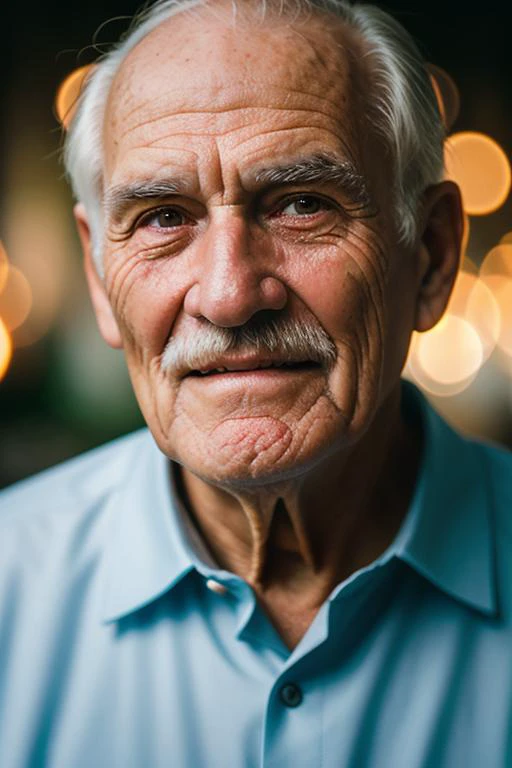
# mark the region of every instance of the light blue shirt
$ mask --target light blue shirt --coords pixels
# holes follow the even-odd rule
[[[512,764],[512,457],[504,451],[467,441],[455,434],[417,393],[413,395],[425,427],[425,451],[413,501],[395,542],[381,557],[337,586],[296,648],[290,653],[258,606],[251,588],[237,576],[217,568],[185,516],[170,478],[169,465],[145,430],[92,452],[3,492],[0,508],[0,768],[434,768],[508,768]],[[342,507],[342,499],[332,499],[333,515]]]

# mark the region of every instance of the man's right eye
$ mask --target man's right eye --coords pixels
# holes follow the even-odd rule
[[[178,227],[183,225],[188,222],[188,217],[181,210],[174,207],[164,207],[150,212],[143,216],[140,221],[139,226],[151,227],[155,229],[169,229]]]

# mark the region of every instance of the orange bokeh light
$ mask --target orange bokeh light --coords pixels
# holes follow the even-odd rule
[[[505,201],[510,191],[511,183],[511,170],[510,163],[503,149],[491,138],[485,134],[470,131],[454,134],[445,141],[445,161],[446,177],[456,182],[461,187],[464,209],[469,215],[484,215],[497,210]]]
[[[484,357],[484,361],[489,358],[499,340],[502,328],[502,312],[491,288],[482,280],[476,279],[474,284],[468,295],[464,317],[478,333],[481,339]]]
[[[478,334],[468,321],[455,315],[448,314],[428,333],[422,335],[418,341],[416,354],[419,363],[424,372],[433,380],[445,385],[451,385],[465,380],[477,373],[483,361],[483,352],[481,340]]]
[[[32,291],[30,285],[21,270],[13,266],[10,266],[6,283],[3,291],[0,295],[0,316],[8,329],[12,331],[20,326],[26,319],[30,311],[32,304]]]
[[[55,99],[55,111],[59,121],[66,130],[68,128],[75,112],[79,97],[87,79],[95,65],[90,64],[78,68],[72,71],[64,80],[59,87]]]
[[[429,332],[422,334],[414,333],[404,374],[414,380],[424,391],[437,396],[450,396],[460,393],[472,383],[484,361],[484,350],[481,339],[475,328],[466,320],[456,315],[446,314],[440,322]]]
[[[428,393],[438,396],[450,396],[460,393],[470,385],[483,365],[498,345],[507,348],[509,337],[502,327],[512,313],[512,307],[508,314],[504,306],[506,300],[505,293],[499,301],[494,294],[499,290],[503,292],[502,287],[479,277],[477,267],[467,258],[464,269],[459,273],[445,315],[433,329],[423,334],[414,333],[404,374],[412,379]],[[512,333],[509,343],[512,350]]]
[[[8,330],[4,323],[0,317],[0,380],[4,377],[12,358],[12,341]]]
[[[500,245],[511,244],[512,244],[512,231],[509,231],[511,232],[507,232],[505,235],[504,234],[500,240]]]
[[[460,97],[458,89],[455,83],[449,74],[444,70],[436,65],[428,64],[428,70],[430,74],[432,85],[437,98],[439,108],[445,127],[449,131],[457,118],[460,110]]]
[[[512,243],[501,243],[489,251],[486,255],[480,267],[480,276],[485,280],[492,275],[499,275],[512,277]]]
[[[9,270],[9,264],[7,254],[3,245],[0,240],[0,292],[1,294],[6,284]]]
[[[491,274],[485,277],[485,282],[492,291],[496,301],[500,309],[501,319],[501,329],[497,343],[500,349],[507,355],[512,356],[512,278],[508,276],[496,274]]]
[[[9,215],[9,250],[14,263],[27,279],[32,290],[32,301],[29,314],[25,322],[13,332],[13,341],[15,349],[33,344],[45,335],[56,321],[65,299],[70,300],[70,294],[78,288],[74,280],[76,265],[68,256],[75,243],[70,239],[70,230],[53,226],[48,226],[48,222],[59,219],[59,201],[49,195],[45,199],[25,198],[17,205],[13,205]]]
[[[500,334],[501,325],[500,310],[491,290],[477,275],[464,270],[459,273],[454,288],[448,307],[448,313],[459,317],[469,322],[479,335],[482,343],[484,358],[488,358],[495,347]]]

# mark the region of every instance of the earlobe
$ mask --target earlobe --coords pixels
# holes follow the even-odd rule
[[[448,180],[427,189],[424,196],[423,221],[423,229],[417,252],[419,270],[418,274],[419,280],[416,305],[415,330],[422,332],[430,329],[440,320],[447,306],[459,268],[463,228],[463,214],[459,188]]]
[[[83,252],[84,262],[84,269],[91,299],[97,322],[101,335],[108,345],[116,349],[122,349],[122,337],[103,283],[99,275],[93,258],[90,228],[85,208],[82,204],[77,204],[74,209],[75,218]]]

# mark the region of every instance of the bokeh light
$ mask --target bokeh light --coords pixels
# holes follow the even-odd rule
[[[477,277],[468,294],[464,317],[478,333],[482,343],[484,362],[490,357],[496,346],[500,337],[502,329],[502,313],[491,288],[483,281]]]
[[[437,325],[428,333],[414,334],[406,372],[426,391],[434,395],[445,396],[457,394],[465,389],[475,378],[484,360],[484,349],[479,335],[473,326],[466,320],[448,312]]]
[[[58,199],[50,189],[43,199],[38,201],[31,197],[26,196],[11,204],[7,225],[8,233],[9,252],[12,261],[28,280],[32,290],[32,301],[30,313],[23,324],[17,328],[13,335],[14,347],[19,348],[33,344],[47,334],[57,321],[63,309],[63,303],[66,296],[74,304],[73,292],[75,284],[73,268],[79,273],[80,267],[70,256],[76,246],[71,236],[71,217],[64,219],[69,226],[69,230],[62,225],[49,226],[48,222],[57,222],[62,215]]]
[[[430,73],[432,85],[437,98],[440,112],[447,130],[450,130],[458,116],[460,109],[460,96],[459,91],[455,83],[449,74],[444,70],[436,65],[428,64],[428,69]]]
[[[21,326],[29,314],[32,304],[32,291],[29,283],[24,274],[18,268],[10,265],[7,278],[3,291],[0,295],[0,317],[7,328],[12,331]]]
[[[512,244],[512,230],[504,235],[503,235],[500,240],[500,244],[504,245],[507,244]]]
[[[499,337],[501,328],[500,310],[492,291],[477,275],[463,269],[458,275],[447,310],[450,315],[454,315],[467,321],[479,335],[482,344],[483,360],[488,359],[495,347]]]
[[[67,129],[74,115],[80,94],[88,76],[92,71],[94,65],[90,64],[78,68],[72,71],[64,80],[59,87],[57,93],[55,101],[55,111],[59,121],[65,129]]]
[[[490,274],[485,277],[485,283],[492,291],[495,299],[499,307],[501,316],[501,329],[497,343],[502,352],[509,356],[512,356],[512,277],[496,274]]]
[[[512,243],[501,243],[489,251],[486,255],[480,267],[480,275],[485,280],[492,275],[500,275],[512,278]]]
[[[8,329],[0,317],[0,380],[5,376],[12,357],[12,341]]]
[[[444,317],[434,328],[423,334],[414,333],[404,374],[430,394],[443,397],[459,394],[473,382],[484,363],[488,360],[498,344],[507,345],[508,337],[502,328],[503,308],[495,297],[496,285],[490,285],[479,276],[477,267],[467,258],[463,262],[464,267],[459,273]]]
[[[422,336],[418,345],[417,357],[424,371],[433,379],[444,385],[453,385],[466,380],[477,373],[482,363],[483,353],[481,341],[478,334],[468,321],[455,315],[448,313],[436,326],[431,332]]]
[[[0,293],[2,292],[5,286],[7,280],[9,268],[9,264],[7,254],[4,247],[2,242],[0,240]]]
[[[498,209],[505,201],[510,191],[511,181],[511,170],[509,161],[503,149],[490,137],[481,133],[469,131],[454,134],[445,141],[445,161],[446,177],[456,182],[461,187],[464,209],[469,215],[481,215],[488,214]]]

